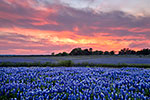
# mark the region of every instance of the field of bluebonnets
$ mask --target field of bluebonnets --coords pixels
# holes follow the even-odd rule
[[[95,68],[87,67],[29,67],[6,67],[1,67],[0,70],[0,100],[52,100],[67,100],[65,99],[72,100],[150,100],[150,69],[138,68],[107,68],[93,67]]]

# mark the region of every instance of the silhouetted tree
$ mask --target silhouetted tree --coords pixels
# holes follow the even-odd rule
[[[65,52],[64,52],[60,55],[63,56],[68,56],[69,54]]]
[[[150,55],[150,49],[146,48],[148,49],[143,49],[139,51],[137,51],[137,54],[140,55]]]
[[[114,55],[116,53],[114,51],[110,51],[110,55]]]
[[[83,52],[84,55],[90,55],[90,51],[89,53],[88,49],[84,49]]]
[[[50,54],[53,56],[56,54],[53,52]]]
[[[131,50],[130,54],[135,55],[137,52],[133,50]]]
[[[62,54],[63,53],[60,53],[56,54],[56,56],[61,56]]]
[[[102,55],[103,53],[103,51],[99,51],[97,50],[93,52],[93,55]]]
[[[77,48],[73,49],[70,53],[70,55],[83,55],[83,52],[81,48]]]
[[[109,55],[110,54],[107,50],[106,52],[105,50],[104,55]]]
[[[99,51],[97,50],[93,52],[93,55],[99,55]]]
[[[91,48],[82,50],[81,48],[74,48],[69,54],[65,52],[56,54],[56,56],[60,56],[75,55],[103,55],[101,54],[108,55],[114,55],[115,53],[115,51],[109,51],[111,52],[107,51],[103,52],[104,51],[97,51],[99,50],[93,51],[93,49]],[[136,55],[134,54],[141,55],[150,55],[150,49],[146,48],[148,49],[143,49],[139,51],[137,51],[137,52],[128,48],[124,48],[120,50],[119,53],[121,55]],[[53,52],[51,55],[55,55]]]
[[[128,54],[128,55],[136,53],[135,54],[137,53],[133,50],[128,49],[130,48],[124,48],[120,50],[119,53],[120,55],[124,55]]]
[[[90,55],[92,55],[93,51],[93,49],[91,48],[89,48]]]
[[[99,51],[99,55],[102,55],[104,52],[103,51]]]

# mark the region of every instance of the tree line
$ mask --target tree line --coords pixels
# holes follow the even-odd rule
[[[116,52],[112,50],[113,51],[103,51],[99,50],[101,51],[97,50],[93,51],[93,49],[91,48],[88,49],[74,48],[70,53],[64,52],[56,54],[54,52],[50,55],[55,56],[62,56],[75,55],[150,55],[150,49],[146,48],[148,49],[143,49],[138,51],[132,50],[128,48],[124,48],[119,51],[118,54],[114,53]]]

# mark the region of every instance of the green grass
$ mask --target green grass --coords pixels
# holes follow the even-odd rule
[[[11,62],[2,62],[0,63],[0,67],[62,67],[60,66],[69,67],[110,67],[117,68],[126,67],[130,67],[145,68],[150,68],[150,64],[124,64],[126,63],[118,64],[98,64],[85,62],[81,63],[75,63],[70,60],[66,60],[62,61],[57,62],[59,63],[44,62],[46,63],[36,62],[29,63],[25,62],[19,62],[15,63]]]

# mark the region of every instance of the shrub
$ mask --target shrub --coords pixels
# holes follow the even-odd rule
[[[74,63],[70,60],[62,60],[64,61],[60,61],[58,64],[58,66],[61,66],[70,67],[74,66]]]

